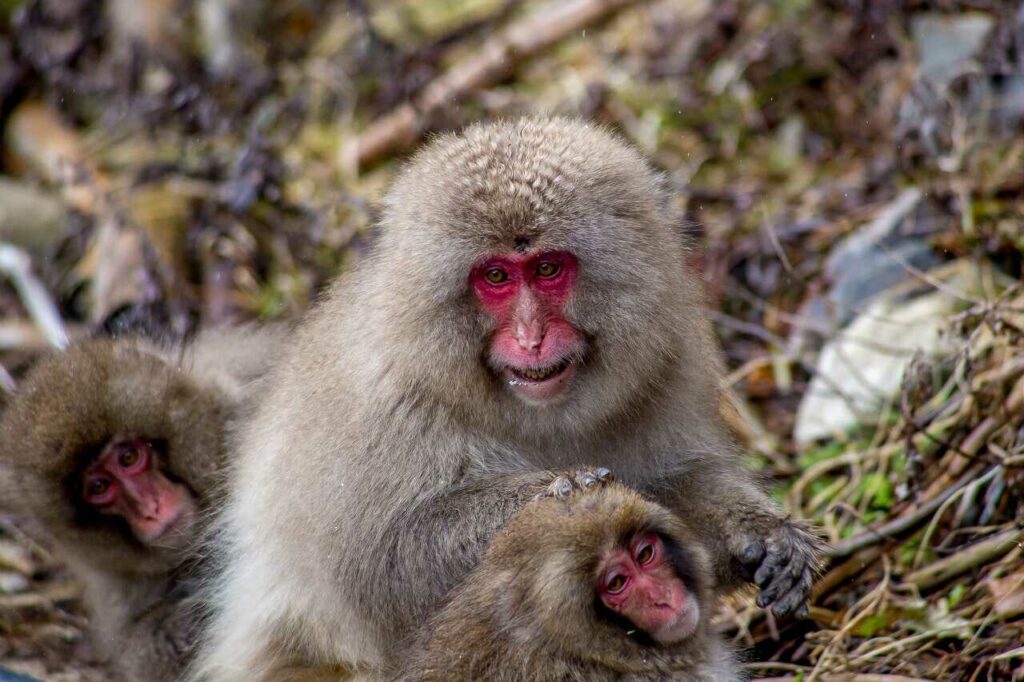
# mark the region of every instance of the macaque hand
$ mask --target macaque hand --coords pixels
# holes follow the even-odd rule
[[[786,518],[763,539],[746,542],[737,555],[747,574],[760,589],[756,604],[762,608],[770,607],[773,614],[780,618],[792,614],[798,618],[807,618],[809,610],[808,600],[815,575],[818,570],[821,543],[803,524]]]
[[[147,614],[145,618],[152,629],[146,639],[147,643],[153,647],[159,660],[185,661],[195,649],[198,639],[195,609],[177,600],[168,599],[157,609]]]
[[[540,493],[535,496],[534,500],[550,497],[566,497],[577,491],[595,489],[613,481],[614,477],[610,470],[604,467],[598,467],[591,469],[582,469],[574,472],[558,474],[548,486]]]

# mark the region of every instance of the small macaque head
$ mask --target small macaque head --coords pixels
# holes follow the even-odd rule
[[[161,468],[160,454],[151,442],[141,438],[121,437],[111,440],[82,472],[81,502],[87,507],[105,516],[119,517],[125,522],[135,538],[144,545],[157,545],[168,548],[183,547],[190,542],[196,514],[196,504],[193,494],[185,485],[169,477]]]
[[[492,367],[504,378],[515,393],[527,402],[539,403],[555,398],[566,388],[585,347],[583,336],[566,318],[564,308],[575,283],[577,274],[577,260],[571,253],[563,251],[539,251],[525,256],[514,252],[492,255],[473,268],[470,277],[471,287],[483,310],[493,319],[495,327],[491,338],[488,359]]]
[[[68,556],[98,568],[122,573],[161,574],[181,564],[198,534],[202,510],[207,509],[219,493],[223,458],[225,412],[219,395],[200,386],[192,378],[143,346],[127,341],[102,339],[78,343],[63,353],[45,358],[30,370],[14,401],[0,416],[0,497],[55,543]]]
[[[707,639],[714,583],[707,550],[684,520],[618,482],[576,492],[563,497],[545,497],[527,504],[493,539],[476,575],[481,594],[496,594],[495,609],[511,622],[509,631],[537,633],[531,643],[580,660],[594,660],[609,666],[614,661],[677,661],[699,649]]]
[[[629,542],[610,551],[599,564],[597,593],[601,603],[609,610],[623,618],[661,644],[669,644],[681,641],[692,634],[699,623],[701,612],[696,596],[687,586],[669,553],[669,546],[660,534],[652,532],[642,532],[631,538]]]

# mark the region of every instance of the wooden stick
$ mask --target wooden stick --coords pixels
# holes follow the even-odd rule
[[[860,550],[878,543],[885,539],[899,535],[910,530],[934,513],[946,500],[960,489],[974,480],[981,469],[980,463],[970,469],[953,485],[942,491],[938,495],[905,516],[884,524],[878,528],[868,529],[856,536],[828,548],[824,552],[825,556],[833,559],[845,557]]]
[[[849,674],[841,673],[837,675],[823,675],[818,678],[822,682],[930,682],[922,677],[908,677],[904,675],[884,675],[869,673],[855,673]],[[805,678],[792,675],[786,675],[782,677],[761,677],[755,678],[750,682],[799,682]]]
[[[164,246],[167,240],[160,241],[159,222],[139,210],[133,212],[111,200],[111,181],[96,162],[79,133],[62,120],[56,111],[39,101],[29,100],[19,105],[11,115],[7,125],[6,135],[15,166],[30,169],[36,175],[59,188],[62,198],[67,205],[94,218],[97,226],[87,256],[79,262],[79,269],[85,268],[91,281],[92,304],[90,318],[93,323],[99,323],[114,311],[153,295],[151,283],[159,285],[162,292],[167,296],[183,289],[173,286],[175,273],[164,267],[158,272],[151,268],[148,246]],[[178,255],[174,248],[156,249],[160,265],[173,264]]]
[[[445,107],[456,104],[469,93],[497,82],[509,75],[518,64],[550,47],[566,36],[606,19],[630,5],[637,4],[638,0],[554,0],[531,16],[515,22],[485,43],[479,52],[461,61],[428,85],[415,97],[373,123],[358,138],[342,147],[340,158],[343,169],[354,172],[388,155],[411,146],[432,126],[436,114]]]
[[[18,292],[22,301],[30,316],[50,344],[62,350],[66,348],[69,342],[67,331],[57,309],[44,285],[32,274],[31,259],[24,251],[12,245],[0,242],[0,272],[11,280]]]
[[[1001,556],[1020,543],[1024,537],[1024,532],[1019,528],[1012,528],[993,535],[941,560],[932,563],[906,576],[904,582],[916,585],[920,590],[925,590],[945,582],[950,579]]]
[[[940,460],[939,468],[943,473],[929,487],[925,494],[930,496],[945,488],[958,476],[963,472],[987,443],[989,437],[1010,420],[1018,417],[1024,407],[1024,377],[1021,377],[1014,385],[1002,408],[997,410],[995,414],[987,417],[970,432],[958,450],[949,452]]]
[[[882,555],[882,549],[877,546],[871,546],[859,552],[841,564],[832,569],[814,583],[812,601],[816,601],[822,597],[830,593],[846,581],[865,570],[875,562]]]
[[[13,159],[18,165],[30,168],[34,173],[60,189],[68,205],[84,213],[93,214],[100,210],[108,184],[107,178],[98,170],[79,135],[62,121],[56,112],[41,102],[30,100],[19,105],[9,118],[5,137],[8,143]]]

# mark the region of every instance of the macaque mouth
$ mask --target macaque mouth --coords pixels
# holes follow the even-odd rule
[[[140,540],[149,545],[159,545],[171,547],[176,547],[188,542],[193,534],[193,525],[195,520],[191,500],[181,508],[168,514],[166,519],[158,516],[144,519],[144,523],[139,525],[135,532]]]
[[[540,382],[548,380],[566,371],[572,362],[571,358],[566,358],[558,363],[538,369],[509,367],[510,374],[515,378],[525,381],[536,382]]]
[[[517,396],[531,404],[543,404],[554,399],[565,392],[573,375],[577,362],[571,356],[565,358],[554,364],[539,368],[528,368],[506,365],[503,371],[504,376],[510,388]]]

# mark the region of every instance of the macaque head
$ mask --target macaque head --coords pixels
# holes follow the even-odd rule
[[[545,498],[529,503],[496,535],[483,560],[483,566],[493,568],[505,585],[495,590],[498,609],[525,631],[542,632],[544,640],[554,642],[562,651],[583,659],[605,656],[605,660],[637,660],[637,656],[676,656],[687,641],[706,631],[713,579],[706,550],[681,519],[621,484],[615,483],[591,490],[575,492],[564,498]]]
[[[701,615],[698,601],[687,585],[677,566],[678,558],[670,557],[669,548],[671,541],[654,532],[640,532],[625,543],[610,550],[599,563],[596,592],[603,606],[624,619],[659,643],[668,644],[683,640],[695,631]]]
[[[663,183],[637,152],[601,128],[569,119],[525,119],[470,127],[460,135],[440,137],[424,148],[402,173],[387,197],[380,238],[371,266],[379,273],[376,286],[367,294],[379,300],[382,355],[403,358],[387,366],[407,368],[416,375],[402,379],[433,391],[442,402],[456,402],[463,414],[497,414],[526,430],[542,423],[575,424],[582,430],[628,406],[639,390],[662,381],[678,337],[692,330],[700,298],[696,279],[685,273],[685,238],[678,232]],[[705,388],[694,385],[695,396]]]
[[[3,500],[40,527],[62,546],[96,565],[126,573],[162,573],[184,560],[183,550],[196,537],[199,512],[209,504],[218,487],[223,458],[225,408],[216,396],[196,385],[190,377],[147,350],[126,342],[90,341],[44,359],[29,372],[0,423],[0,492]]]

